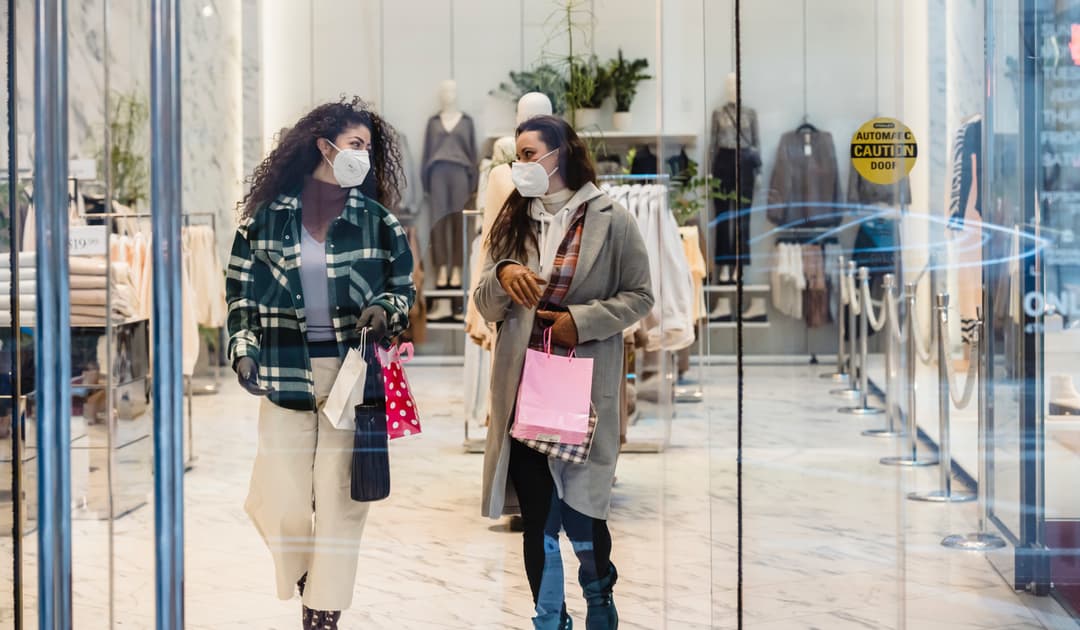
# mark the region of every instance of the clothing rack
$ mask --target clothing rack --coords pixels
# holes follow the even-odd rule
[[[674,405],[680,397],[685,400],[698,397],[697,392],[679,392],[675,384],[676,377],[675,354],[668,350],[660,349],[657,355],[656,375],[651,378],[658,381],[658,419],[663,425],[663,435],[658,439],[641,440],[629,438],[621,447],[621,453],[663,453],[670,443],[672,418],[661,411],[665,399],[670,399]],[[598,176],[597,180],[601,183],[639,185],[659,184],[667,185],[671,178],[667,173],[625,173]],[[634,374],[624,373],[624,379],[639,386],[644,382],[640,375],[644,368],[643,361],[637,360]],[[699,353],[701,346],[701,337],[699,332]],[[631,427],[637,420],[631,419]]]
[[[598,181],[603,182],[624,182],[631,183],[654,182],[668,182],[671,177],[667,174],[614,174],[612,175],[601,175],[597,177]]]
[[[798,244],[838,244],[840,239],[837,235],[839,228],[835,226],[828,227],[797,227],[781,228],[774,230],[775,238],[775,243]]]
[[[188,445],[185,461],[185,470],[190,471],[194,466],[196,459],[194,444],[193,419],[193,396],[198,395],[213,395],[219,393],[222,380],[221,360],[223,344],[222,339],[224,333],[223,329],[218,328],[218,360],[214,362],[213,382],[196,387],[191,377],[185,378],[185,395],[187,406],[186,430],[188,441]],[[90,219],[130,219],[135,220],[152,218],[154,214],[147,212],[136,212],[110,212],[87,214],[81,216]],[[185,227],[193,225],[191,218],[208,219],[207,223],[196,223],[200,225],[208,225],[217,238],[217,212],[186,212],[181,215]],[[107,239],[112,233],[111,228],[107,233]]]
[[[774,230],[776,245],[783,244],[795,244],[809,246],[817,246],[823,248],[828,244],[839,244],[839,232],[843,229],[839,226],[812,227],[806,226],[793,226]],[[810,364],[815,365],[819,363],[817,352],[811,351]],[[807,342],[809,345],[809,328],[807,334]]]
[[[217,346],[212,366],[211,382],[196,384],[194,376],[185,378],[185,393],[188,405],[187,422],[187,447],[185,461],[185,469],[189,471],[193,468],[196,459],[193,425],[194,412],[193,407],[193,396],[214,395],[219,393],[223,377],[222,365],[224,364],[225,332],[223,328],[217,326]],[[215,247],[217,243],[217,213],[211,212],[187,212],[182,214],[184,228],[194,225],[208,225],[214,235]],[[192,218],[209,220],[201,223],[192,223]]]

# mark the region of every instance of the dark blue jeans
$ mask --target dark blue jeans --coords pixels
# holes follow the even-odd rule
[[[595,519],[578,512],[559,499],[546,456],[512,439],[509,466],[509,476],[519,500],[524,524],[523,547],[526,571],[538,615],[560,611],[565,600],[563,567],[559,544],[559,532],[564,529],[580,562],[579,583],[585,585],[606,577],[610,570],[611,537],[605,520]]]

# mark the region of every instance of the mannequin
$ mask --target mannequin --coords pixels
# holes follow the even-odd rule
[[[476,187],[478,174],[475,129],[472,118],[458,107],[456,81],[448,80],[441,83],[438,92],[441,110],[429,118],[425,139],[422,164],[422,178],[423,188],[429,197],[432,223],[431,243],[433,264],[436,271],[436,288],[460,287],[463,252],[462,239],[462,211]],[[438,299],[429,313],[429,319],[436,320],[450,318],[450,302]]]
[[[760,142],[757,114],[753,109],[743,106],[740,110],[737,104],[737,76],[731,72],[725,79],[725,104],[713,112],[711,129],[710,154],[712,175],[719,183],[719,191],[726,197],[713,200],[716,217],[748,209],[753,203],[755,181],[761,167]],[[715,280],[721,284],[733,283],[735,262],[740,260],[743,267],[750,265],[750,213],[743,213],[740,217],[722,220],[717,224],[714,244]],[[735,200],[736,176],[741,190],[741,200]],[[731,307],[722,299],[717,305],[718,309]],[[718,318],[731,313],[729,309],[726,313],[714,313]],[[736,129],[736,121],[741,118],[741,127]],[[736,220],[738,224],[738,243],[736,239]]]

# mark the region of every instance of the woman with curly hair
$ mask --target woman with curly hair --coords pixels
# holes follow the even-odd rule
[[[361,537],[369,505],[351,500],[349,483],[354,431],[337,429],[321,411],[348,349],[357,345],[363,329],[376,344],[399,334],[408,326],[407,315],[415,297],[412,256],[404,231],[386,206],[395,206],[403,179],[395,130],[358,98],[320,105],[282,134],[278,145],[255,171],[252,188],[241,203],[242,222],[236,233],[227,272],[229,356],[242,388],[261,399],[257,453],[245,508],[273,555],[278,596],[289,600],[297,587],[303,602],[302,617],[304,629],[335,629],[342,611],[351,605]],[[380,381],[378,369],[368,371]]]

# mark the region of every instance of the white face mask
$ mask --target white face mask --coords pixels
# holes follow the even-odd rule
[[[360,185],[366,178],[371,168],[369,152],[365,150],[345,149],[340,149],[332,142],[328,141],[338,152],[332,163],[324,154],[324,159],[331,165],[336,179],[342,188],[350,188]]]
[[[513,182],[521,197],[530,198],[539,197],[547,193],[550,183],[550,176],[559,171],[557,166],[549,174],[540,162],[540,161],[558,151],[557,147],[534,162],[523,162],[515,161],[511,166],[511,174]]]

